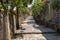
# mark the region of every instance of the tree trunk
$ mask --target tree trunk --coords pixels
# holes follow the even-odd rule
[[[10,12],[9,17],[10,27],[11,33],[11,37],[15,36],[13,35],[14,33],[14,23],[13,14],[11,13]]]
[[[13,15],[14,23],[14,34],[16,31],[16,17],[17,16]]]
[[[17,29],[21,28],[19,26],[19,15],[18,6],[17,8],[17,12],[16,23],[16,29]]]
[[[9,22],[9,15],[7,14],[7,10],[4,10],[3,17],[3,30],[4,28],[3,32],[4,30],[3,37],[4,39],[2,40],[11,40],[10,32],[10,28],[9,25],[10,27]]]
[[[3,15],[1,11],[0,12],[0,40],[3,40]]]
[[[9,23],[9,15],[7,14],[7,10],[5,6],[4,5],[3,0],[0,0],[1,2],[1,4],[4,10],[3,17],[3,40],[11,40],[10,32]]]

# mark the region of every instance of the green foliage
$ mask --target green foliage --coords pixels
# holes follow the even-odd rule
[[[6,3],[4,3],[4,7],[7,9],[8,8],[8,4]]]
[[[11,6],[11,8],[17,7],[16,8],[18,9],[15,9],[19,11],[20,10],[22,10],[23,13],[24,11],[24,15],[26,13],[28,8],[27,5],[29,4],[29,0],[11,0],[12,2],[10,6]],[[17,11],[15,12],[18,13]]]
[[[30,0],[23,0],[23,5],[27,7],[27,5],[28,5]]]
[[[1,2],[0,4],[0,10],[2,7]]]
[[[53,9],[59,10],[60,8],[60,0],[52,0],[52,4],[51,4]]]
[[[29,0],[11,0],[14,2],[10,5],[13,5],[19,7],[26,6],[26,8],[29,3]]]
[[[21,10],[22,10],[23,14],[26,14],[28,9],[28,8],[24,6],[18,9]]]
[[[35,1],[35,2],[32,8],[33,13],[38,14],[42,13],[43,12],[48,8],[47,1],[45,0],[39,0]]]
[[[17,11],[18,9],[18,11],[21,10],[25,13],[27,13],[28,7],[27,6],[30,2],[30,0],[10,0],[11,4],[10,2],[10,6],[9,4],[5,2],[4,4],[3,2],[4,7],[10,12],[10,10],[8,10],[8,5],[12,8],[10,8],[13,12],[14,7],[18,8],[16,9],[16,13],[19,13]],[[2,8],[2,5],[0,3],[0,8]]]

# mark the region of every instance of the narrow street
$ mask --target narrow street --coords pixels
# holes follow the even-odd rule
[[[60,0],[0,0],[0,40],[60,40]]]
[[[16,33],[18,34],[22,33],[23,33],[23,38],[22,38],[18,35],[17,38],[11,40],[59,40],[60,39],[60,35],[57,33],[55,33],[57,32],[53,30],[42,25],[40,25],[36,24],[33,18],[33,16],[29,15],[31,16],[28,16],[24,22],[23,23],[22,25],[21,23],[22,28],[23,28],[21,32],[20,31],[19,29]]]

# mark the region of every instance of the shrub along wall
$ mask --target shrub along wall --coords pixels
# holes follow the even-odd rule
[[[42,8],[43,10],[40,9],[38,10],[38,9],[33,10],[33,16],[34,16],[34,18],[38,24],[41,24],[47,27],[49,27],[56,30],[56,31],[60,31],[59,26],[60,26],[59,24],[60,24],[60,9],[59,8],[60,8],[60,6],[58,5],[57,4],[59,4],[57,0],[52,1],[48,2],[44,5],[42,7],[40,6],[40,8]],[[55,3],[54,1],[57,1],[56,4]],[[37,10],[37,11],[36,11]],[[40,10],[40,11],[39,11]]]

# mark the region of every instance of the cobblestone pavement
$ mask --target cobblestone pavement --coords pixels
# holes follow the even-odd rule
[[[24,24],[20,24],[23,26],[21,27],[25,29],[22,30],[22,32],[27,33],[32,33],[32,34],[23,34],[23,38],[21,38],[18,34],[17,38],[11,40],[60,40],[60,35],[53,33],[55,32],[57,32],[49,28],[47,28],[41,25],[36,24],[32,16],[28,16],[26,20],[25,19]],[[40,33],[44,33],[42,34],[34,34],[32,32]],[[20,33],[20,30],[19,30],[15,33]],[[45,33],[43,32],[47,32],[47,34],[43,34]],[[51,31],[51,35],[50,33]]]

